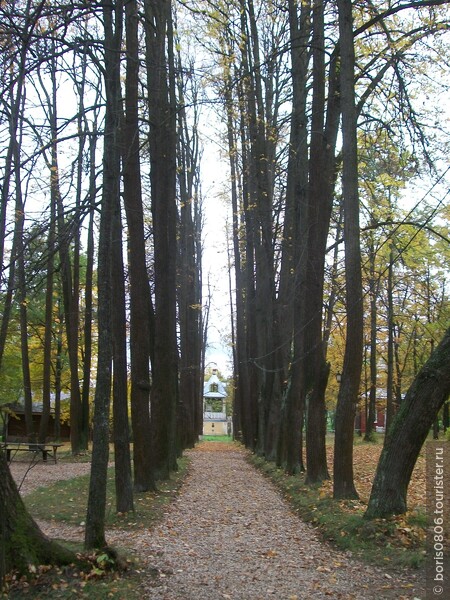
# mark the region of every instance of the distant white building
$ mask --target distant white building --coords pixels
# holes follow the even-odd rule
[[[217,369],[214,369],[210,378],[205,382],[204,387],[203,399],[204,403],[203,416],[203,435],[231,435],[231,419],[227,420],[226,409],[226,401],[227,393],[224,383],[219,378],[217,374]]]

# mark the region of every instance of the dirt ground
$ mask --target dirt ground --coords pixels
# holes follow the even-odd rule
[[[232,445],[212,442],[200,444],[195,450],[189,452],[191,467],[178,497],[167,509],[164,520],[153,529],[130,532],[113,530],[108,532],[108,543],[132,548],[139,556],[144,579],[141,597],[156,600],[214,600],[223,598],[237,600],[261,600],[271,598],[290,600],[331,598],[341,600],[374,599],[424,599],[425,595],[420,573],[412,571],[392,572],[362,564],[347,553],[336,551],[321,540],[314,529],[296,516],[272,484],[246,461],[245,452]],[[45,485],[54,479],[72,477],[89,471],[89,464],[41,464],[28,471],[20,491],[25,494],[38,485]],[[41,527],[50,537],[83,539],[83,529],[49,522],[39,522]],[[10,469],[18,482],[23,477],[23,466],[13,462]]]

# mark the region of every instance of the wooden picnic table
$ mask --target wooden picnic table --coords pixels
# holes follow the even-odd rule
[[[11,442],[7,441],[1,443],[1,448],[6,452],[7,462],[10,463],[15,453],[20,451],[25,452],[41,453],[43,461],[47,462],[48,455],[51,454],[55,464],[57,461],[57,449],[63,445],[62,443],[52,442],[41,443],[19,442]]]

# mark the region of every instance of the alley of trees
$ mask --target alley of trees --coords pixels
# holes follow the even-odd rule
[[[202,267],[204,207],[218,201],[202,188],[203,148],[207,137],[220,147],[226,177],[220,192],[230,208],[227,229],[234,400],[234,434],[245,446],[293,473],[305,468],[309,484],[328,478],[325,443],[328,413],[335,416],[334,496],[356,497],[351,463],[356,410],[364,411],[368,441],[373,437],[379,389],[386,390],[387,439],[385,451],[395,455],[398,468],[388,479],[398,494],[386,494],[381,473],[368,510],[369,517],[406,510],[406,490],[413,465],[430,428],[447,426],[450,374],[448,270],[449,258],[449,117],[445,104],[450,79],[449,8],[445,1],[392,2],[219,0],[141,0],[56,3],[32,0],[7,0],[0,5],[0,192],[1,314],[0,337],[0,405],[24,401],[28,437],[46,440],[52,402],[58,417],[70,420],[72,453],[86,451],[92,431],[92,468],[85,538],[87,548],[104,546],[105,489],[110,440],[114,445],[117,511],[133,511],[133,492],[150,490],[177,468],[177,458],[202,433],[202,395],[210,297]],[[12,503],[5,457],[0,457],[0,498],[5,506]],[[33,432],[32,401],[44,404],[40,430]],[[394,445],[405,429],[415,440],[402,448]]]

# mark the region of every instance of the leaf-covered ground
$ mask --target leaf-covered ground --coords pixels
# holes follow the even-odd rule
[[[88,571],[63,570],[46,579],[45,573],[38,573],[40,586],[27,588],[27,582],[17,586],[11,598],[112,598],[117,599],[148,598],[154,600],[214,600],[223,598],[237,600],[259,600],[273,598],[291,600],[333,598],[337,600],[376,599],[415,599],[425,597],[420,572],[408,569],[393,571],[388,567],[375,567],[356,559],[354,553],[338,550],[324,541],[322,533],[299,518],[279,492],[266,478],[249,464],[247,452],[232,444],[208,441],[189,453],[190,467],[180,491],[164,509],[159,522],[141,523],[139,528],[124,526],[108,531],[108,542],[134,556],[138,562],[120,577],[105,574],[104,565],[98,565],[96,557]],[[375,464],[382,445],[364,445],[355,447],[355,465],[357,485],[363,503],[368,496]],[[52,537],[82,540],[82,528],[54,522],[41,522],[42,528]],[[419,464],[414,480],[412,495],[421,504],[424,488],[424,477]],[[345,502],[342,509],[351,513],[361,507]],[[327,482],[317,493],[328,496]]]
[[[426,506],[426,469],[424,452],[422,452],[418,459],[411,478],[407,496],[408,512],[404,515],[399,515],[386,520],[379,520],[378,524],[383,521],[387,524],[385,528],[372,529],[372,535],[378,535],[382,531],[385,540],[401,548],[423,548],[426,537],[426,521],[425,516]],[[342,510],[351,511],[355,508],[365,511],[369,498],[377,464],[382,448],[382,444],[365,443],[354,445],[354,470],[355,484],[360,498],[360,502],[341,502]],[[331,494],[332,483],[330,479],[323,487]],[[330,474],[332,475],[332,454],[329,447]],[[370,523],[366,527],[367,534],[370,534]]]
[[[425,471],[425,457],[421,454],[414,470],[408,493],[408,510],[406,514],[383,519],[368,520],[364,518],[375,472],[382,447],[381,437],[377,443],[362,443],[362,439],[357,438],[354,450],[354,478],[359,500],[333,501],[332,469],[333,465],[333,440],[330,438],[327,448],[328,464],[330,479],[324,482],[318,487],[307,486],[304,482],[304,474],[299,474],[292,477],[288,476],[274,465],[256,457],[251,457],[251,462],[272,479],[300,517],[316,526],[325,538],[341,549],[349,551],[367,561],[378,564],[388,564],[398,567],[405,566],[417,568],[423,567],[426,556],[426,533],[427,521],[425,503],[426,494]]]
[[[355,485],[362,501],[367,502],[369,498],[375,471],[382,448],[382,442],[377,443],[359,443],[354,446],[354,467]],[[410,510],[421,509],[425,509],[425,491],[426,487],[425,468],[425,457],[423,451],[418,459],[413,473],[408,491],[408,505]],[[332,473],[332,454],[333,448],[328,445],[328,457],[330,468],[330,473]]]

